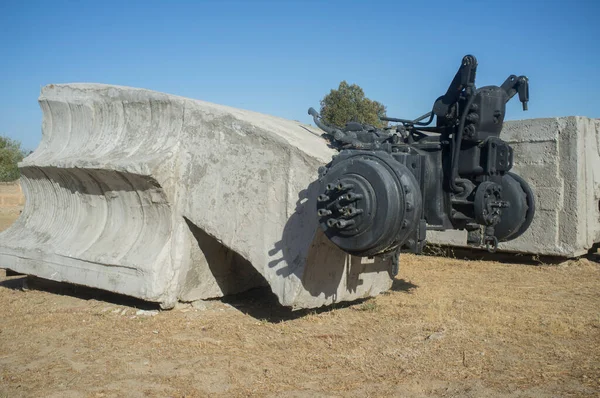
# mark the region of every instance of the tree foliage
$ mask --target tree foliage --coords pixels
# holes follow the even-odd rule
[[[346,81],[342,81],[337,90],[333,89],[321,100],[321,108],[320,113],[324,122],[330,124],[342,127],[348,122],[352,121],[369,124],[378,127],[383,127],[387,126],[388,122],[382,122],[379,118],[386,115],[386,107],[382,104],[376,101],[371,100],[365,96],[363,89],[359,86],[355,84],[349,85]]]
[[[10,139],[6,137],[0,136],[0,182],[4,182],[13,181],[19,178],[19,171],[17,165],[24,157],[24,151],[22,150],[20,142]]]

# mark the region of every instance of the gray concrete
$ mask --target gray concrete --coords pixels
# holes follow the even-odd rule
[[[50,85],[44,88],[39,99],[43,114],[43,139],[38,149],[20,164],[26,204],[22,215],[10,229],[0,234],[0,267],[53,280],[86,285],[161,303],[165,307],[172,307],[178,300],[193,301],[238,292],[259,285],[268,284],[283,305],[298,308],[310,308],[377,294],[390,288],[389,261],[352,258],[333,246],[317,227],[313,191],[318,167],[330,160],[334,152],[327,147],[318,130],[289,120],[140,89],[93,84]]]
[[[573,257],[587,253],[595,242],[600,242],[600,121],[582,117],[566,117],[562,118],[541,119],[506,122],[501,136],[513,146],[515,155],[513,171],[517,173],[530,183],[536,196],[537,210],[534,220],[530,228],[525,234],[513,241],[502,243],[498,249],[506,251]],[[466,234],[460,231],[446,231],[444,232],[428,232],[428,242],[465,246]]]

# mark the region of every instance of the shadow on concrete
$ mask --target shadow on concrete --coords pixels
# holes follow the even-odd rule
[[[19,276],[0,281],[0,287],[22,291],[33,290],[42,291],[57,295],[69,296],[83,300],[94,300],[101,301],[117,305],[130,307],[138,309],[153,310],[160,308],[158,303],[152,303],[128,296],[88,287],[67,283],[48,280],[33,276]]]
[[[206,263],[218,286],[223,295],[239,293],[257,287],[268,286],[267,282],[261,274],[253,267],[251,263],[240,254],[219,242],[216,238],[207,233],[192,222],[189,218],[183,217],[198,246],[192,249],[192,264],[185,279],[187,283],[201,285],[203,276],[197,268]],[[197,257],[201,252],[203,259]]]
[[[306,126],[299,124],[298,126],[302,128],[310,133],[314,135],[320,136],[327,144],[327,147],[330,148],[335,149],[339,151],[340,149],[339,145],[336,145],[332,144],[331,140],[327,134],[323,133],[317,133],[307,128]],[[314,128],[318,129],[317,127]]]
[[[256,288],[246,292],[221,298],[220,301],[229,304],[241,312],[258,320],[274,323],[278,323],[284,321],[289,321],[302,318],[308,315],[317,314],[334,310],[339,309],[354,307],[367,301],[372,298],[364,298],[353,301],[337,303],[332,305],[311,309],[292,310],[291,308],[282,306],[269,288]],[[410,282],[395,278],[391,290],[398,292],[409,292],[418,287]]]
[[[318,190],[318,182],[314,181],[305,189],[299,192],[294,211],[284,227],[281,240],[275,243],[273,248],[268,253],[271,258],[276,257],[268,263],[268,267],[276,269],[276,274],[283,279],[289,278],[292,274],[301,281],[304,288],[315,298],[322,294],[327,298],[335,295],[341,280],[346,262],[346,254],[338,250],[330,250],[328,246],[328,240],[323,234],[319,234],[316,212],[316,198]],[[310,262],[318,255],[321,265],[326,263],[327,267],[310,267],[314,269],[304,269],[310,266]]]
[[[269,261],[268,266],[271,268],[276,268],[276,275],[286,278],[293,274],[297,276],[301,277],[298,272],[304,260],[302,257],[312,243],[314,236],[314,232],[316,225],[316,203],[315,199],[318,191],[318,184],[315,180],[306,189],[302,190],[298,194],[298,200],[296,201],[294,213],[290,216],[284,227],[281,240],[274,243],[273,247],[268,253],[271,258],[277,256],[279,257]],[[279,267],[283,263],[287,265]]]
[[[293,275],[300,280],[304,289],[313,297],[323,296],[328,299],[337,295],[339,286],[345,276],[344,285],[348,292],[356,293],[363,282],[361,275],[372,273],[390,272],[389,262],[377,258],[373,263],[364,263],[360,257],[351,257],[333,244],[318,225],[318,221],[316,213],[316,199],[319,187],[318,181],[314,181],[305,189],[299,192],[294,211],[289,218],[284,228],[281,240],[275,243],[273,248],[268,253],[272,260],[268,262],[269,267],[276,270],[275,274],[284,279]]]

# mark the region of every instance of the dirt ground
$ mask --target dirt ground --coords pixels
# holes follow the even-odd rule
[[[0,231],[2,231],[10,226],[19,215],[19,212],[11,209],[10,213],[6,210],[0,209]]]
[[[490,396],[529,397],[600,396],[600,264],[589,260],[570,261],[559,265],[539,265],[407,255],[402,258],[400,272],[391,292],[370,300],[316,311],[292,312],[279,306],[269,290],[256,290],[233,297],[159,311],[144,302],[84,288],[0,274],[0,397],[230,397],[253,396],[284,397],[486,397]],[[0,228],[6,228],[12,219],[0,217]]]

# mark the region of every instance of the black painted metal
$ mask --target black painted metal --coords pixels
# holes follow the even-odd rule
[[[499,241],[513,240],[527,230],[536,211],[532,190],[522,178],[510,172],[513,164],[513,149],[499,137],[505,116],[505,104],[517,93],[525,111],[529,100],[528,77],[510,75],[501,86],[475,87],[477,61],[473,55],[464,56],[459,69],[446,93],[435,101],[432,111],[416,119],[381,118],[399,124],[383,129],[352,122],[342,128],[325,124],[313,108],[308,109],[316,124],[325,132],[324,136],[339,153],[330,163],[320,169],[319,178],[320,193],[317,199],[317,213],[321,227],[332,242],[348,253],[359,256],[398,254],[400,250],[419,253],[424,246],[427,230],[463,229],[469,231],[468,244],[483,245],[494,251]],[[429,126],[435,118],[435,126]]]

